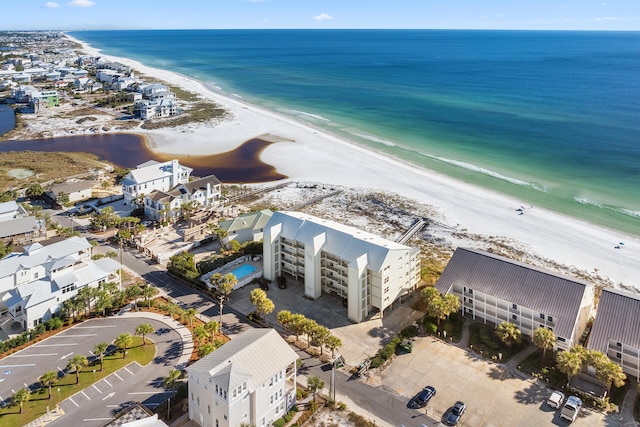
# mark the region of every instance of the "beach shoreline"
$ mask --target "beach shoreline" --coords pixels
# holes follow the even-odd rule
[[[435,207],[440,213],[439,221],[451,227],[459,227],[469,233],[491,236],[502,236],[520,244],[523,249],[566,266],[608,278],[619,287],[640,289],[640,238],[592,224],[538,207],[521,209],[523,203],[516,199],[424,169],[330,134],[313,126],[248,103],[239,98],[212,90],[209,85],[169,71],[152,68],[131,59],[106,55],[82,41],[66,35],[82,46],[82,50],[91,55],[104,56],[127,65],[148,76],[171,83],[213,101],[229,113],[229,118],[214,123],[185,125],[180,127],[151,130],[135,130],[147,137],[149,150],[166,155],[184,156],[222,153],[235,149],[245,142],[266,134],[275,135],[284,141],[271,144],[262,151],[260,159],[293,181],[305,181],[391,192]],[[623,248],[616,249],[620,242],[624,242]]]

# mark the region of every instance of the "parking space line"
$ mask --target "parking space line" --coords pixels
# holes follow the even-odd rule
[[[130,371],[127,367],[122,368],[132,375],[134,375],[134,373]]]
[[[123,405],[106,405],[107,408],[119,408]],[[148,406],[147,404],[146,406]]]
[[[114,372],[113,375],[114,375],[119,379],[122,381],[125,381],[116,373],[118,372]]]
[[[58,366],[57,368],[61,373],[65,374],[65,371]]]
[[[113,387],[112,384],[109,383],[106,378],[103,378],[103,381],[107,383],[109,386],[109,387]]]
[[[101,395],[102,393],[102,391],[94,384],[92,384],[93,388],[97,390]]]
[[[0,365],[0,368],[4,368],[21,367],[27,367],[36,366],[36,364],[18,364],[14,365]]]
[[[77,343],[63,343],[59,344],[39,344],[38,347],[53,347],[70,346],[75,346],[80,345]]]
[[[59,354],[57,353],[42,353],[40,354],[23,354],[25,355],[17,354],[11,355],[6,357],[6,358],[17,357],[32,357],[51,356],[55,356]]]
[[[88,399],[86,400],[91,400],[91,399],[82,389],[81,394],[86,398]]]
[[[77,406],[75,407],[79,407],[79,406],[71,397],[67,398],[75,405]]]

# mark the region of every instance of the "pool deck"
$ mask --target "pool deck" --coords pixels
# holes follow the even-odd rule
[[[238,279],[238,283],[234,289],[238,289],[248,284],[252,280],[257,277],[262,277],[263,273],[263,265],[261,255],[259,260],[255,261],[253,259],[254,256],[246,255],[231,262],[222,267],[219,268],[202,276],[201,280],[208,284],[211,276],[216,273],[224,275],[231,273],[244,265],[250,265],[256,269],[250,273]]]

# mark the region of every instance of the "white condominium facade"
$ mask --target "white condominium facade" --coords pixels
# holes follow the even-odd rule
[[[305,296],[315,299],[321,296],[322,292],[335,293],[347,300],[348,319],[356,323],[365,319],[377,308],[381,313],[396,300],[417,287],[420,279],[420,262],[418,249],[403,245],[348,226],[302,213],[278,211],[274,213],[264,229],[264,277],[272,281],[282,274],[304,282]]]

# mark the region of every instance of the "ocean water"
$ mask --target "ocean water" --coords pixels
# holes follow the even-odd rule
[[[543,207],[598,224],[640,236],[640,36],[640,32],[452,31],[432,30],[160,30],[156,31],[84,31],[71,34],[112,55],[132,58],[154,67],[168,69],[203,82],[213,88],[298,119],[375,150],[470,183],[514,196],[523,203]]]

